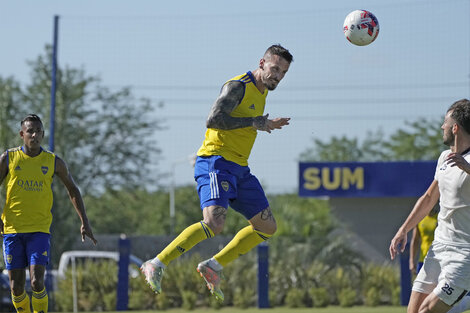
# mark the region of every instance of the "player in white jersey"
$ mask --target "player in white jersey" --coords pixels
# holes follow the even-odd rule
[[[443,142],[451,148],[441,153],[437,164],[434,179],[426,192],[419,198],[411,212],[392,240],[389,249],[392,260],[400,252],[404,251],[407,240],[407,233],[415,227],[431,210],[439,200],[440,210],[434,241],[426,257],[422,268],[414,282],[407,313],[446,313],[467,294],[470,289],[470,163],[470,100],[462,99],[451,105],[446,114],[441,128],[443,132]]]

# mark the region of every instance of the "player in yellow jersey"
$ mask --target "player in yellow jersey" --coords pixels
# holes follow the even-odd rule
[[[213,106],[206,122],[207,129],[204,141],[199,151],[195,166],[195,176],[203,216],[203,220],[188,227],[171,243],[153,259],[144,263],[141,268],[150,287],[157,293],[161,293],[161,280],[166,266],[173,260],[198,243],[221,232],[225,222],[228,206],[244,215],[250,224],[238,232],[233,239],[215,256],[198,264],[197,270],[204,279],[212,294],[223,301],[224,296],[220,288],[223,267],[240,256],[272,236],[276,230],[276,223],[261,185],[255,176],[251,174],[248,165],[248,159],[258,131],[270,132],[289,124],[290,118],[279,118],[269,119],[268,114],[264,114],[265,102],[268,91],[274,90],[287,72],[293,59],[289,51],[278,44],[268,48],[260,61],[257,69],[237,76],[225,83]]]
[[[424,259],[434,239],[434,232],[437,226],[437,215],[438,209],[433,209],[427,216],[423,218],[413,230],[412,238],[410,244],[410,249],[409,266],[410,270],[413,274],[417,274],[423,265]],[[418,260],[418,264],[416,266],[416,260]],[[419,258],[416,257],[419,255]]]
[[[26,268],[29,268],[32,291],[32,307],[34,313],[47,313],[48,307],[48,298],[44,283],[45,269],[49,261],[50,249],[50,227],[52,220],[52,181],[54,176],[58,176],[67,189],[71,201],[81,221],[80,229],[82,240],[87,236],[96,244],[94,236],[86,215],[85,209],[80,192],[71,175],[65,162],[54,154],[41,148],[41,142],[44,136],[44,130],[42,122],[37,115],[30,114],[21,121],[20,135],[23,141],[23,145],[17,148],[9,149],[0,156],[0,184],[5,181],[6,195],[6,200],[1,217],[0,230],[3,236],[3,250],[5,263],[8,270],[13,303],[18,313],[31,313],[30,297],[25,293]]]

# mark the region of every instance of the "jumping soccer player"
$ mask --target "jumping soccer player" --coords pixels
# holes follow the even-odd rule
[[[206,123],[207,129],[203,143],[197,154],[198,155],[195,166],[195,177],[203,216],[203,220],[188,227],[162,251],[153,259],[144,263],[141,268],[150,287],[157,293],[161,293],[161,281],[165,266],[198,243],[221,232],[225,222],[228,206],[244,215],[250,224],[238,232],[232,240],[215,256],[198,264],[197,270],[204,279],[211,292],[216,298],[223,300],[224,296],[220,288],[223,267],[272,236],[276,230],[276,223],[264,192],[257,178],[251,174],[248,165],[248,159],[258,131],[270,132],[289,124],[290,118],[282,118],[268,119],[268,113],[264,115],[265,101],[269,90],[274,90],[287,72],[293,59],[288,50],[279,45],[273,45],[267,49],[256,70],[234,77],[225,83],[212,108]]]

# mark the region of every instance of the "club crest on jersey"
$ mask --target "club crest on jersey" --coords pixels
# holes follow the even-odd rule
[[[42,166],[41,169],[42,173],[45,175],[48,171],[48,167],[46,166]]]
[[[12,260],[12,255],[7,255],[7,263],[10,264],[11,264]]]
[[[222,188],[223,188],[223,190],[227,192],[229,189],[229,183],[227,181],[223,181],[220,183]]]

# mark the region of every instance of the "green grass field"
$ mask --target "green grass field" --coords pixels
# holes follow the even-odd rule
[[[170,309],[162,312],[173,313],[181,313],[185,312],[198,313],[237,313],[308,313],[378,313],[405,313],[407,308],[402,306],[396,307],[387,306],[375,307],[361,307],[361,306],[349,308],[345,308],[333,306],[323,308],[289,308],[285,307],[268,309],[264,309],[250,308],[246,309],[232,308],[224,308],[217,310],[208,308],[206,309],[197,309],[190,311],[179,309]],[[155,311],[129,311],[129,313],[146,313],[153,312]],[[113,313],[112,311],[107,313]]]

